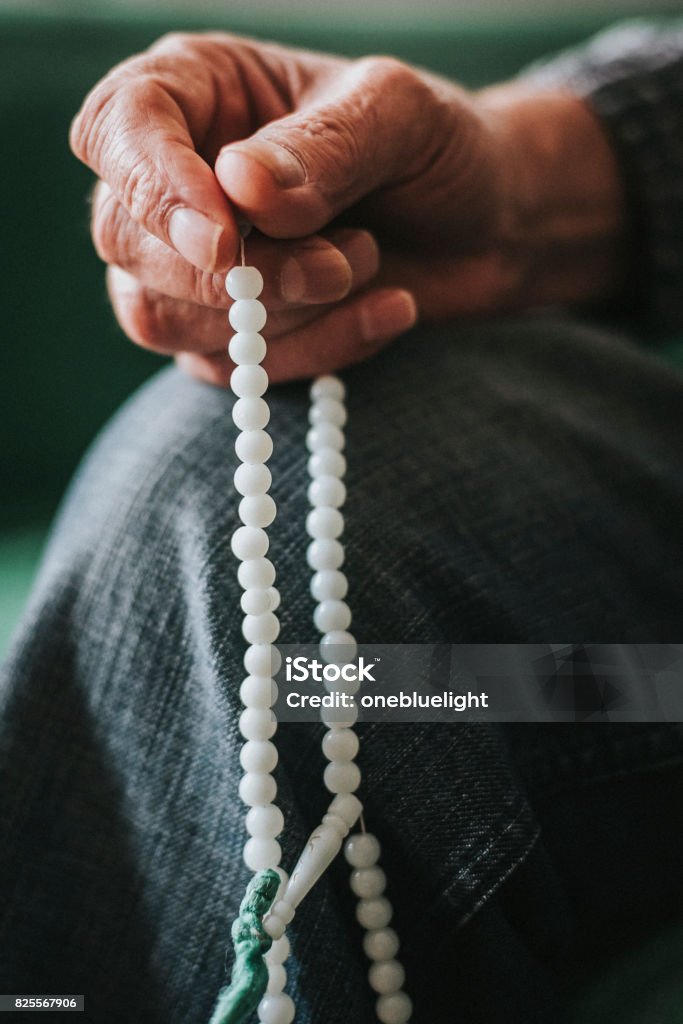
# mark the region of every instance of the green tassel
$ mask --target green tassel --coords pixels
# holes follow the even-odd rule
[[[268,979],[268,968],[263,958],[272,945],[272,938],[263,931],[262,921],[275,899],[281,880],[276,871],[269,869],[256,874],[249,884],[241,904],[238,918],[233,923],[231,933],[235,954],[230,984],[220,991],[209,1024],[247,1024],[266,991]]]

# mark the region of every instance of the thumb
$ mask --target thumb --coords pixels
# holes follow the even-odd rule
[[[340,213],[377,188],[412,176],[425,160],[433,125],[429,108],[436,108],[432,91],[416,71],[392,57],[374,57],[357,60],[331,82],[325,81],[321,97],[289,115],[269,123],[251,136],[223,147],[216,160],[215,175],[226,194],[259,230],[274,237],[299,237],[318,231]]]

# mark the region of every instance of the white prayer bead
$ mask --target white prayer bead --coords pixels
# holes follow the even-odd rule
[[[357,642],[351,633],[347,631],[335,630],[327,633],[321,638],[319,646],[321,657],[327,663],[347,664],[355,658],[357,653]]]
[[[260,645],[252,645],[246,649],[243,661],[244,666],[248,674],[259,676],[275,676],[281,667],[282,657],[277,647],[272,645],[264,644]]]
[[[265,956],[265,958],[269,966],[272,964],[280,964],[285,962],[289,956],[290,952],[290,943],[288,937],[284,936],[274,941]]]
[[[343,505],[346,497],[346,489],[343,483],[338,477],[331,475],[321,475],[312,480],[308,488],[307,495],[310,504],[317,507],[326,506],[337,508]]]
[[[344,448],[345,440],[343,432],[333,424],[329,423],[322,423],[308,430],[306,437],[306,445],[310,452],[314,453],[326,448],[341,452]]]
[[[380,995],[387,995],[399,992],[405,980],[405,972],[401,964],[395,960],[373,963],[368,971],[368,978],[371,988]]]
[[[357,755],[359,748],[359,741],[355,732],[347,729],[332,729],[325,733],[322,742],[323,755],[330,761],[343,763],[352,761]]]
[[[265,612],[260,615],[254,616],[249,615],[245,616],[242,625],[242,631],[245,638],[250,644],[272,644],[277,638],[280,628],[278,618],[271,612]]]
[[[271,457],[273,449],[272,439],[268,433],[262,430],[250,430],[239,433],[235,442],[235,449],[238,459],[243,462],[250,464],[265,463]]]
[[[247,806],[264,806],[274,802],[277,790],[277,785],[272,775],[264,773],[248,772],[242,776],[239,785],[239,797]]]
[[[317,401],[324,398],[331,398],[341,402],[345,396],[345,388],[341,380],[335,376],[329,375],[324,375],[316,379],[313,383],[310,389],[310,396],[313,401]]]
[[[314,623],[319,632],[326,633],[335,630],[346,630],[349,626],[352,618],[350,609],[346,602],[339,600],[326,600],[319,603],[314,612]]]
[[[329,448],[323,448],[313,453],[308,460],[308,473],[313,478],[317,478],[321,476],[330,476],[341,478],[345,475],[346,469],[346,460],[343,454],[339,451]]]
[[[257,267],[247,266],[235,266],[227,273],[225,285],[227,293],[234,299],[255,299],[261,294],[263,287],[263,278]]]
[[[273,839],[281,833],[284,826],[284,819],[281,809],[274,804],[251,808],[246,817],[246,829],[251,837],[263,839]]]
[[[233,480],[237,491],[244,496],[253,496],[266,493],[270,488],[272,480],[271,472],[266,465],[258,463],[254,464],[241,463],[236,469]]]
[[[277,993],[267,993],[260,1002],[258,1006],[258,1013],[260,1024],[292,1024],[295,1016],[295,1006],[291,998],[284,992]]]
[[[337,570],[328,570],[315,573],[312,577],[310,587],[311,593],[316,601],[321,602],[327,600],[340,600],[344,598],[348,591],[348,582],[346,576],[341,572]]]
[[[246,865],[253,871],[262,871],[278,863],[281,856],[281,846],[274,838],[251,838],[245,844],[243,852],[243,858]]]
[[[241,608],[244,614],[255,615],[261,614],[272,609],[268,589],[252,588],[243,592],[240,602]]]
[[[238,580],[242,588],[246,590],[253,587],[267,589],[272,586],[275,580],[275,570],[272,563],[269,559],[262,557],[246,560],[238,567]],[[253,674],[267,674],[254,672]]]
[[[392,917],[393,911],[390,903],[384,896],[367,900],[361,899],[358,903],[356,909],[356,917],[361,926],[367,929],[378,929],[386,927],[389,923]]]
[[[321,720],[326,727],[335,729],[350,728],[356,723],[358,716],[358,707],[355,703],[352,707],[343,708],[323,709],[321,712]]]
[[[376,1013],[381,1024],[408,1024],[412,1013],[412,1002],[408,996],[402,992],[397,992],[390,995],[380,996],[376,1003]]]
[[[314,540],[307,546],[307,561],[310,567],[317,571],[338,569],[344,563],[344,548],[338,540],[327,539],[323,540]]]
[[[344,853],[347,863],[353,867],[359,869],[372,867],[376,864],[380,856],[381,851],[379,841],[372,833],[358,833],[351,836],[346,842],[344,849]]]
[[[363,941],[363,945],[366,956],[371,960],[380,962],[390,960],[395,957],[399,949],[399,941],[396,932],[390,928],[383,928],[368,931],[364,937]]]
[[[238,365],[255,365],[260,363],[266,355],[267,348],[266,343],[262,336],[256,332],[237,332],[230,340],[228,350],[231,360]]]
[[[326,787],[331,793],[340,794],[353,793],[359,787],[361,780],[360,768],[353,762],[342,762],[332,761],[326,766],[323,776],[323,780]]]
[[[287,980],[287,974],[283,965],[279,964],[274,964],[268,963],[268,976],[267,993],[281,992],[285,987]]]
[[[278,755],[276,746],[268,741],[260,741],[250,740],[244,743],[240,751],[240,763],[246,773],[267,774],[273,771],[277,765]]]
[[[243,562],[263,558],[268,550],[269,540],[264,530],[253,525],[239,527],[235,530],[231,538],[231,548],[236,558]]]
[[[268,387],[268,375],[261,365],[247,365],[237,365],[230,376],[230,388],[239,398],[248,397],[261,397]]]
[[[342,534],[344,527],[343,515],[335,508],[313,508],[306,517],[306,531],[312,538],[325,540],[338,538]]]
[[[321,398],[311,405],[309,411],[309,422],[314,426],[324,422],[329,422],[341,428],[345,425],[347,419],[347,415],[345,407],[341,402],[331,398]]]
[[[270,611],[276,611],[280,604],[280,594],[278,590],[274,587],[270,587],[268,590],[268,594],[270,603]]]
[[[261,677],[250,675],[243,680],[240,689],[240,698],[245,707],[260,709],[269,709],[277,699],[277,685],[272,678],[265,676]]]
[[[268,740],[275,734],[277,723],[274,715],[269,708],[246,707],[241,713],[239,719],[239,728],[242,735],[246,740],[254,740],[259,741]]]
[[[229,321],[235,332],[259,332],[265,325],[267,318],[267,313],[263,304],[257,299],[237,299],[231,305],[228,312]]]
[[[383,870],[377,865],[356,869],[351,873],[350,884],[352,890],[357,897],[364,899],[371,899],[382,895],[386,887],[386,876]]]
[[[246,431],[262,430],[268,423],[270,416],[270,409],[262,397],[240,397],[234,403],[232,409],[232,419],[239,430]]]
[[[263,528],[271,525],[275,518],[276,512],[276,506],[272,497],[268,494],[244,496],[239,504],[238,513],[240,519],[246,526]]]

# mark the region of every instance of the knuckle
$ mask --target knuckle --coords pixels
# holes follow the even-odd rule
[[[117,318],[125,333],[136,343],[142,347],[159,351],[165,351],[168,344],[168,327],[164,310],[163,297],[141,286],[122,289],[110,278],[110,293]]]
[[[395,57],[380,55],[372,55],[358,59],[356,67],[366,84],[374,90],[383,91],[387,89],[393,90],[398,89],[402,90],[412,85],[417,77],[414,71],[411,67]]]
[[[108,187],[101,182],[96,187],[93,197],[90,228],[93,244],[98,255],[104,262],[122,265],[127,265],[121,243],[122,227],[122,208]]]

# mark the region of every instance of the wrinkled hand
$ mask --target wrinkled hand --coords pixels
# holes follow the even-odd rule
[[[421,318],[435,320],[516,307],[527,269],[519,254],[516,149],[510,138],[507,103],[473,96],[451,83],[384,56],[350,61],[222,34],[165,36],[148,51],[117,66],[92,90],[71,126],[72,149],[100,178],[94,195],[92,229],[96,249],[108,266],[108,288],[119,323],[133,340],[158,352],[174,354],[191,373],[219,384],[228,382],[225,274],[238,254],[237,212],[258,229],[248,239],[248,261],[263,271],[269,350],[264,364],[273,381],[307,377],[365,359]]]

